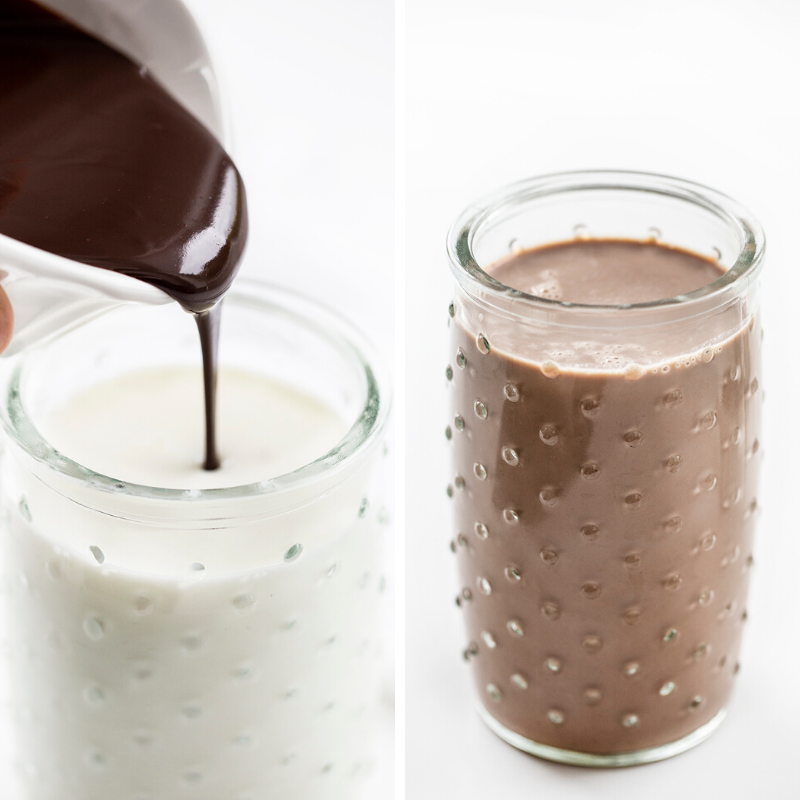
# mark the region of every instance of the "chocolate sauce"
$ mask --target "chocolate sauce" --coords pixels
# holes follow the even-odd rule
[[[213,404],[217,325],[208,313],[228,290],[236,273],[245,244],[248,224],[244,185],[235,165],[211,133],[158,84],[143,66],[30,0],[0,0],[0,233],[57,255],[134,277],[163,290],[198,317],[204,354],[205,393],[208,411],[206,469],[218,465],[214,436]]]
[[[627,373],[615,350],[592,345],[592,330],[579,330],[572,342],[542,343],[539,356],[532,355],[531,331],[480,317],[481,330],[472,329],[463,296],[455,302],[450,380],[453,415],[448,433],[454,445],[456,539],[462,585],[458,601],[465,613],[468,641],[465,656],[471,663],[481,702],[500,724],[536,743],[592,754],[614,754],[654,747],[678,740],[712,720],[726,705],[733,686],[745,610],[758,485],[760,404],[760,327],[755,317],[712,348],[677,329],[669,345],[687,346],[679,358],[662,360],[657,353],[640,353],[648,368]],[[619,304],[657,300],[691,291],[721,276],[720,265],[693,253],[652,243],[596,240],[568,242],[519,253],[486,269],[498,280],[519,289],[567,301]],[[576,352],[595,359],[593,367],[564,365]]]

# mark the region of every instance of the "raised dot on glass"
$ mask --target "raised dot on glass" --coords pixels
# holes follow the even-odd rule
[[[95,684],[91,684],[84,689],[83,694],[84,701],[91,707],[96,708],[100,708],[105,704],[106,696],[104,690],[99,686]]]
[[[478,655],[478,645],[474,642],[470,642],[463,652],[463,657],[465,661],[469,661],[472,658]]]
[[[628,625],[633,625],[637,624],[640,620],[641,616],[641,610],[637,607],[632,607],[625,610],[622,615],[623,622]]]
[[[623,440],[627,446],[634,448],[638,446],[641,442],[643,438],[643,434],[637,430],[631,430],[623,434]]]
[[[583,695],[586,704],[592,706],[599,704],[602,698],[602,693],[597,687],[590,687],[585,689]]]
[[[518,621],[514,620],[510,620],[507,624],[507,628],[511,634],[518,637],[522,637],[524,632],[521,625]]]
[[[201,573],[205,572],[205,567],[202,563],[198,562],[193,562],[188,566],[189,571],[193,573]]]
[[[505,570],[505,574],[508,580],[514,582],[520,582],[522,577],[520,571],[517,567],[509,566]]]
[[[548,601],[542,604],[541,611],[542,615],[547,619],[551,621],[556,621],[560,618],[561,612],[560,607],[554,602]]]
[[[504,386],[504,395],[506,399],[512,402],[516,402],[519,400],[520,394],[517,386],[513,383],[509,383]]]
[[[670,456],[666,461],[665,464],[667,471],[673,473],[677,473],[681,468],[683,464],[683,458],[678,454]]]
[[[507,508],[503,512],[503,516],[504,520],[507,524],[514,525],[519,522],[519,515],[515,510]]]
[[[658,691],[659,695],[663,697],[669,696],[676,689],[676,684],[672,681],[668,681],[661,685]]]
[[[751,395],[756,395],[758,391],[759,385],[758,379],[754,378],[752,382],[750,387]]]
[[[524,690],[528,688],[529,685],[527,680],[522,674],[516,673],[511,676],[512,682],[519,688]]]
[[[486,595],[490,595],[492,591],[491,585],[487,579],[483,577],[477,577],[477,583],[478,587],[482,593]]]
[[[500,702],[502,699],[502,694],[500,689],[495,685],[490,683],[486,687],[486,691],[495,702]]]
[[[480,463],[475,463],[473,469],[475,475],[477,479],[482,481],[487,479],[488,473],[484,465]]]
[[[463,418],[459,415],[455,415],[454,419],[454,423],[456,428],[459,432],[463,432],[465,428],[465,422]]]
[[[624,558],[624,563],[626,567],[631,568],[638,568],[641,564],[642,558],[640,553],[636,552],[628,553]]]
[[[599,597],[601,593],[601,588],[598,583],[590,581],[583,584],[581,588],[581,594],[588,599],[595,599]]]
[[[448,441],[452,439],[452,431],[449,425],[445,429],[445,437]]]
[[[326,572],[326,578],[332,578],[336,574],[339,569],[340,563],[335,561],[328,569]]]
[[[26,498],[23,496],[19,501],[18,505],[18,509],[21,515],[26,521],[31,522],[32,520],[32,516],[26,501]]]
[[[256,603],[256,599],[254,595],[247,593],[242,593],[233,598],[232,604],[238,612],[244,613],[252,610]]]
[[[663,524],[664,531],[668,534],[675,534],[681,529],[683,522],[680,516],[673,516],[665,521]]]
[[[582,413],[587,417],[594,417],[599,411],[600,407],[600,403],[598,399],[591,397],[583,399],[580,404]]]
[[[106,767],[106,759],[104,755],[97,751],[90,751],[86,756],[86,761],[89,766],[100,771]]]
[[[539,493],[539,498],[541,503],[546,506],[551,507],[555,506],[558,502],[558,495],[555,489],[549,488],[544,488]]]
[[[457,490],[463,491],[466,485],[463,477],[457,474],[454,479],[454,485]]]
[[[481,400],[476,400],[474,404],[474,409],[475,413],[479,418],[483,420],[487,419],[488,415],[488,410],[485,404]]]
[[[299,543],[291,545],[284,554],[284,561],[288,563],[295,561],[299,558],[303,551],[303,545]]]
[[[628,728],[635,727],[639,722],[639,717],[635,714],[631,713],[623,716],[621,720],[622,726]]]
[[[486,645],[490,649],[495,649],[497,645],[496,641],[491,633],[487,631],[484,631],[481,633],[481,637]]]
[[[471,590],[466,587],[462,591],[461,596],[465,602],[471,602],[473,598]]]
[[[699,661],[705,657],[708,653],[710,649],[710,645],[704,644],[700,644],[696,649],[693,654],[694,659]]]
[[[144,747],[151,745],[154,741],[154,736],[150,731],[143,729],[133,731],[132,737],[134,742],[138,745]]]
[[[237,680],[247,680],[253,678],[255,674],[255,669],[251,663],[245,663],[240,665],[234,670],[233,675]]]
[[[520,461],[518,453],[513,448],[506,446],[501,449],[501,455],[503,459],[508,465],[513,466],[517,466]]]
[[[591,635],[584,637],[581,643],[587,653],[593,654],[599,651],[602,647],[602,641],[597,635]]]
[[[700,485],[701,489],[706,491],[710,491],[714,489],[717,483],[717,477],[714,473],[710,473],[702,478]]]
[[[594,541],[599,535],[599,529],[597,525],[591,524],[586,524],[581,527],[581,533],[584,538],[589,541]]]
[[[683,396],[681,390],[674,390],[665,394],[663,400],[665,406],[671,409],[676,407],[682,402]]]
[[[88,548],[98,564],[103,564],[105,560],[105,556],[102,550],[97,546],[93,545]]]
[[[446,378],[450,382],[453,378],[453,371],[452,366],[448,365],[445,372]]]
[[[184,718],[188,720],[194,720],[202,716],[203,710],[200,704],[192,703],[185,706],[181,709],[181,713]]]
[[[550,547],[543,547],[540,552],[540,557],[542,561],[546,564],[550,565],[554,565],[558,560],[558,552],[554,548]]]
[[[89,638],[94,641],[99,641],[103,639],[105,635],[105,623],[101,618],[94,616],[90,616],[84,619],[83,626],[84,631]]]
[[[181,638],[181,643],[184,650],[188,652],[195,652],[202,648],[203,640],[199,635],[191,634]]]
[[[448,309],[449,316],[454,319],[455,313],[455,308],[454,303],[450,302]]]
[[[713,600],[715,595],[713,589],[707,589],[702,591],[699,597],[699,604],[703,606],[707,606],[711,604]]]
[[[468,542],[466,537],[463,533],[459,533],[457,537],[457,541],[458,545],[465,548],[468,547]]]
[[[600,474],[600,468],[596,463],[590,462],[582,465],[580,471],[583,478],[587,480],[594,480],[598,478]]]
[[[553,673],[558,673],[561,671],[562,667],[561,661],[557,658],[553,657],[548,657],[544,663],[545,668],[549,671]]]
[[[458,348],[456,356],[456,363],[459,368],[463,370],[466,366],[466,357],[462,349]]]
[[[680,587],[682,583],[682,579],[678,573],[671,573],[664,578],[662,582],[664,588],[672,591],[676,590]]]
[[[705,551],[710,551],[714,546],[716,542],[716,537],[714,533],[710,533],[705,535],[702,539],[700,543],[701,548]]]
[[[698,695],[694,697],[691,701],[689,705],[689,710],[694,711],[701,705],[703,701],[702,697]]]
[[[151,600],[144,596],[139,596],[134,598],[133,605],[136,613],[142,616],[146,616],[152,613],[154,606]]]
[[[545,425],[540,428],[539,435],[540,440],[546,445],[553,446],[558,443],[558,433],[556,428],[552,425]]]
[[[702,417],[700,424],[703,429],[709,430],[715,427],[717,420],[717,416],[715,411],[710,411]]]
[[[641,506],[642,502],[642,494],[634,492],[625,496],[624,501],[624,505],[626,509],[633,510],[637,509]]]
[[[558,376],[560,371],[558,366],[555,362],[551,361],[546,361],[542,363],[541,368],[542,374],[546,377],[552,379]]]
[[[563,724],[565,718],[563,712],[557,709],[550,709],[547,713],[548,719],[553,723],[558,725]]]
[[[476,340],[477,347],[480,352],[485,355],[490,353],[490,348],[489,341],[483,333],[479,333]]]
[[[674,628],[670,628],[663,634],[662,641],[668,643],[674,641],[678,636],[678,631]]]
[[[487,526],[480,522],[476,522],[474,526],[474,530],[477,536],[481,539],[487,539],[489,534]]]
[[[623,667],[623,674],[628,677],[632,677],[639,673],[640,667],[639,663],[635,661],[631,661],[626,663]]]
[[[134,665],[132,672],[133,677],[138,681],[148,681],[153,675],[153,669],[148,663],[140,662]]]

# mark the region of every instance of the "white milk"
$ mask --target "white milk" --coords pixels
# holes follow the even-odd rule
[[[295,469],[326,453],[343,436],[347,427],[339,416],[315,400],[278,383],[240,371],[223,372],[219,380],[221,472],[205,473],[198,468],[202,441],[202,400],[199,374],[188,367],[123,375],[74,399],[38,423],[44,437],[77,462],[120,481],[112,491],[58,474],[12,448],[3,458],[5,593],[20,780],[27,800],[352,800],[369,765],[372,724],[379,692],[381,544],[375,464],[380,453],[291,489],[277,501],[259,496],[205,497],[194,489],[262,481]],[[131,483],[187,489],[176,497],[138,491]]]

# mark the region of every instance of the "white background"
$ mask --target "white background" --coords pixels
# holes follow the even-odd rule
[[[254,0],[185,0],[200,25],[220,77],[233,130],[232,154],[245,181],[250,219],[249,244],[240,274],[293,288],[335,309],[368,335],[391,370],[394,341],[394,9],[391,0],[304,0],[297,2]],[[370,800],[393,797],[393,726],[388,712],[391,702],[391,647],[387,659],[386,718],[380,741],[382,757],[363,795]],[[387,623],[387,644],[393,640],[391,625]],[[391,501],[391,474],[386,494]],[[393,544],[388,542],[390,567]]]
[[[412,800],[511,798],[708,798],[781,800],[800,797],[796,763],[800,734],[800,423],[800,272],[797,267],[800,244],[800,47],[800,4],[770,0],[673,0],[669,3],[515,0],[406,0],[406,238],[407,532],[406,789]],[[768,252],[763,295],[766,400],[763,441],[765,453],[753,583],[741,672],[728,720],[706,744],[671,761],[627,770],[597,771],[553,765],[519,753],[486,730],[474,712],[463,660],[461,620],[453,600],[457,592],[445,489],[449,472],[443,432],[447,417],[444,371],[447,360],[446,310],[452,291],[442,243],[450,222],[467,203],[506,183],[547,172],[594,168],[636,169],[677,175],[715,187],[746,204],[767,230]]]

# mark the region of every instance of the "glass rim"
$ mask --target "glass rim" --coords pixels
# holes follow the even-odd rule
[[[20,393],[26,359],[25,354],[13,357],[15,361],[3,402],[4,406],[0,421],[6,434],[26,455],[58,476],[107,494],[142,500],[202,503],[227,502],[248,498],[277,498],[317,482],[326,481],[359,461],[377,445],[386,426],[391,406],[391,390],[388,375],[374,347],[359,329],[331,308],[292,290],[260,280],[239,278],[224,299],[251,308],[274,308],[289,314],[307,328],[325,336],[327,341],[355,361],[366,383],[365,399],[358,416],[338,443],[326,453],[295,470],[257,482],[227,487],[199,489],[181,489],[149,486],[112,477],[87,468],[55,449],[40,433],[26,412]],[[64,331],[47,342],[56,341],[71,331]]]
[[[473,295],[482,291],[498,299],[513,301],[515,309],[525,308],[547,312],[560,311],[568,315],[598,317],[611,311],[620,316],[679,309],[692,312],[732,291],[741,293],[756,280],[763,267],[766,241],[763,229],[748,210],[728,196],[701,184],[661,174],[626,170],[583,170],[548,174],[519,181],[506,186],[468,206],[456,219],[447,233],[446,248],[451,271],[464,290]],[[735,263],[713,282],[691,292],[655,301],[615,305],[583,304],[545,298],[514,289],[495,279],[478,264],[473,247],[480,231],[510,208],[545,197],[571,193],[613,190],[645,193],[670,197],[702,208],[724,221],[737,231],[741,243]]]

